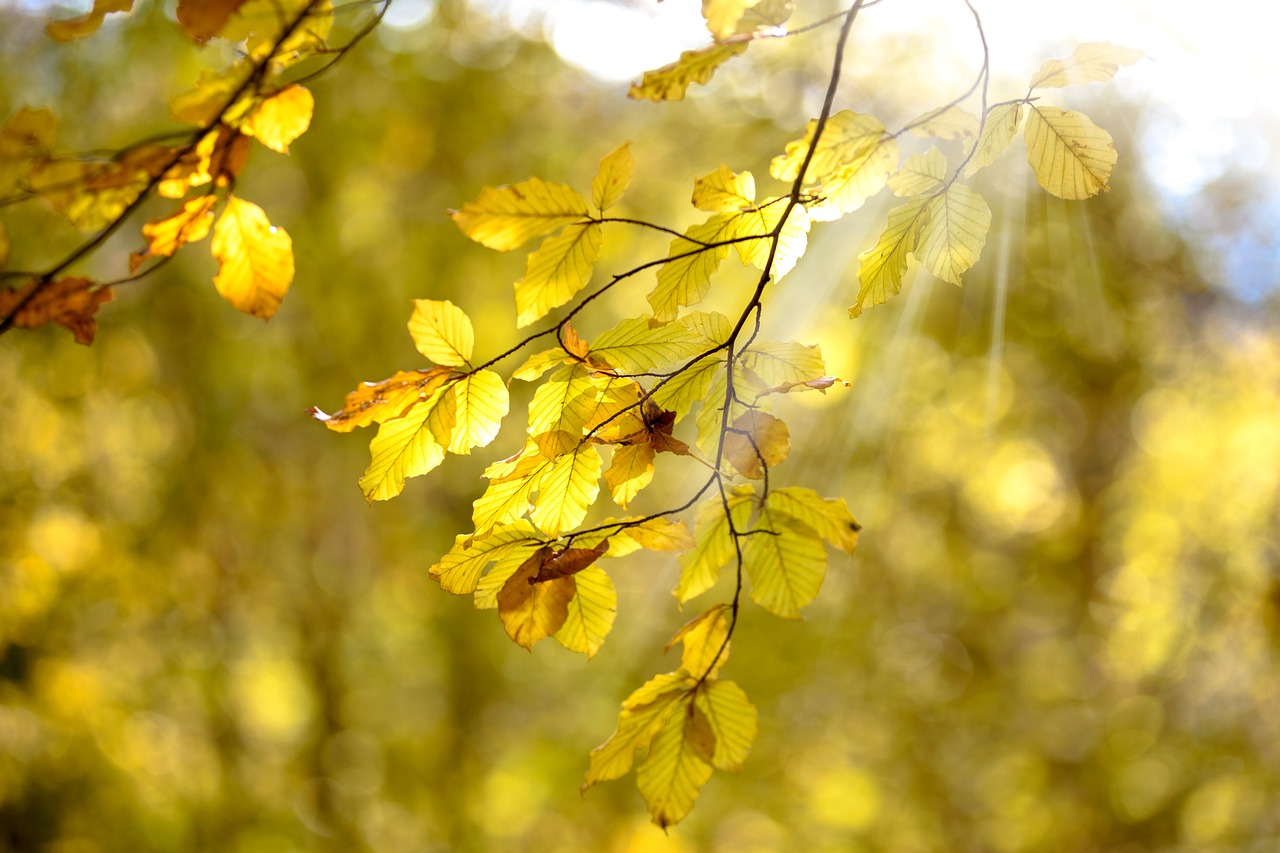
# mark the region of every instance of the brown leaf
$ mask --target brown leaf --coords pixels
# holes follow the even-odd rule
[[[446,381],[453,371],[446,367],[436,367],[429,370],[400,371],[386,381],[365,383],[347,395],[342,409],[330,415],[313,406],[308,413],[335,432],[347,432],[376,422],[381,423],[400,416],[414,403],[428,397]]]
[[[112,300],[115,294],[112,288],[106,287],[94,290],[95,282],[85,278],[68,277],[54,281],[39,289],[37,280],[17,290],[0,291],[0,317],[8,318],[13,311],[12,323],[15,327],[32,329],[55,321],[73,332],[76,342],[87,345],[92,343],[96,330],[95,314],[101,305]],[[25,304],[21,304],[32,292],[39,290]]]
[[[763,479],[765,470],[783,461],[789,455],[790,443],[789,431],[784,422],[768,414],[752,409],[739,417],[732,424],[733,430],[725,436],[724,448],[725,456],[738,471],[750,479]]]
[[[542,548],[522,564],[507,581],[497,595],[499,615],[509,636],[520,646],[529,649],[539,640],[552,635],[562,627],[568,616],[568,606],[576,592],[576,584],[573,577],[560,577],[541,584],[533,581],[550,549]]]
[[[608,550],[609,544],[607,538],[594,548],[569,548],[557,551],[541,549],[546,552],[539,569],[534,577],[530,579],[530,583],[540,583],[574,575],[591,565]]]
[[[202,45],[219,32],[238,8],[243,4],[246,0],[179,0],[176,13],[179,24],[194,39]]]
[[[568,353],[579,359],[586,359],[588,355],[588,344],[578,334],[569,321],[564,322],[561,333],[561,344]]]

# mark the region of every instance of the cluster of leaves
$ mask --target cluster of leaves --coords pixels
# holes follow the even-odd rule
[[[3,271],[3,278],[25,281],[18,289],[0,290],[0,332],[11,327],[34,328],[54,321],[70,329],[81,344],[93,341],[96,310],[115,295],[112,287],[144,277],[186,245],[212,234],[211,252],[219,267],[213,282],[219,293],[238,310],[267,320],[275,314],[295,274],[292,242],[288,232],[272,224],[261,207],[234,194],[235,180],[245,166],[254,141],[281,154],[308,129],[315,101],[303,82],[333,65],[364,33],[339,48],[328,45],[334,12],[330,0],[182,0],[177,7],[177,23],[200,46],[215,38],[237,45],[239,57],[225,69],[204,71],[194,88],[172,99],[171,116],[196,129],[141,141],[104,158],[56,151],[57,120],[49,110],[21,107],[0,129],[0,199],[9,204],[41,198],[76,227],[96,235],[45,272]],[[130,256],[128,277],[105,282],[65,274],[66,270],[96,249],[153,194],[179,202],[175,210],[141,226],[145,246]],[[63,42],[97,30],[107,13],[129,11],[133,0],[99,0],[85,17],[49,24],[48,34]],[[0,230],[0,266],[7,260],[9,242]],[[300,63],[314,59],[322,64],[297,73]]]

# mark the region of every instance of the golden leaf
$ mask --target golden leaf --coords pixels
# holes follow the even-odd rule
[[[52,22],[46,25],[46,34],[57,41],[68,42],[96,32],[101,26],[107,14],[132,11],[134,0],[95,0],[93,7],[89,12],[78,18]]]
[[[785,523],[775,522],[767,510],[758,530],[768,531],[747,537],[743,545],[743,562],[752,585],[750,598],[781,618],[800,619],[800,609],[815,598],[825,576],[827,561],[825,549],[821,542]]]
[[[602,241],[602,226],[598,223],[569,224],[560,234],[549,237],[533,252],[528,256],[525,276],[515,283],[515,297],[517,310],[517,327],[522,328],[540,319],[553,309],[567,302],[589,282],[595,261],[599,258]]]
[[[468,367],[474,344],[474,331],[469,317],[458,307],[448,300],[414,299],[414,310],[408,325],[409,331],[419,352],[436,364],[458,367]]]
[[[787,517],[793,522],[798,522],[835,547],[851,555],[857,544],[860,526],[853,518],[844,499],[825,499],[811,489],[800,487],[785,487],[771,490],[767,498],[767,506],[772,513]]]
[[[664,829],[678,822],[690,812],[702,786],[711,776],[713,769],[699,747],[698,731],[691,696],[686,695],[680,699],[662,727],[653,738],[647,759],[637,771],[637,786],[648,807],[653,822]]]
[[[742,475],[750,479],[763,479],[767,470],[785,460],[790,451],[790,435],[786,423],[764,412],[752,410],[737,418],[732,425],[732,431],[725,436],[724,449],[726,458]]]
[[[554,636],[567,649],[584,654],[590,659],[598,652],[611,629],[616,615],[617,595],[612,581],[604,571],[596,566],[590,566],[572,576],[575,583],[575,596],[568,602],[566,619]]]
[[[346,432],[375,423],[380,423],[402,416],[412,404],[425,400],[444,384],[453,372],[448,367],[436,367],[429,370],[400,371],[387,380],[365,383],[347,395],[342,409],[330,415],[316,408],[310,410],[311,415],[333,431]]]
[[[129,263],[130,273],[134,272],[150,257],[171,257],[178,249],[190,242],[197,242],[207,236],[213,221],[213,209],[217,201],[217,196],[207,195],[186,201],[180,209],[169,216],[149,221],[142,228],[142,233],[148,244],[147,248],[131,254]]]
[[[997,104],[989,109],[973,155],[966,166],[964,172],[966,176],[971,176],[981,169],[995,162],[1008,146],[1016,134],[1021,118],[1023,105],[1019,102],[1008,104]]]
[[[597,782],[620,778],[632,768],[635,751],[650,743],[654,736],[676,709],[681,698],[688,695],[695,681],[686,673],[682,671],[656,676],[624,699],[616,730],[604,743],[592,750],[590,757],[590,766],[582,788],[584,792]]]
[[[293,278],[294,264],[291,237],[281,228],[271,225],[264,212],[254,204],[229,195],[226,208],[213,228],[212,253],[220,266],[214,282],[220,294],[241,312],[269,320],[276,312]]]
[[[889,211],[887,224],[875,246],[859,255],[859,277],[860,287],[856,302],[849,309],[849,317],[858,317],[865,307],[882,303],[900,292],[908,261],[908,255],[915,247],[920,221],[930,196],[924,195],[913,198]]]
[[[202,45],[218,34],[245,0],[178,0],[176,15],[179,23],[185,32]]]
[[[972,114],[954,105],[929,111],[908,123],[913,134],[923,137],[930,136],[947,140],[953,140],[976,137],[978,132],[979,122]]]
[[[589,217],[586,201],[575,191],[566,185],[546,182],[536,177],[517,184],[485,188],[478,197],[458,210],[450,210],[449,214],[464,234],[485,246],[501,251],[515,250],[529,240],[549,234],[563,227]]]
[[[1032,104],[1029,110],[1025,135],[1028,161],[1037,180],[1046,191],[1060,198],[1080,201],[1107,190],[1110,174],[1117,160],[1117,154],[1110,135],[1081,113]]]
[[[1091,42],[1078,45],[1069,58],[1046,61],[1031,79],[1029,88],[1062,87],[1076,84],[1108,81],[1114,77],[1120,66],[1132,65],[1146,56],[1142,51],[1105,42]]]
[[[429,576],[440,583],[442,589],[453,594],[469,594],[475,592],[482,572],[489,564],[514,554],[521,564],[530,556],[546,544],[528,521],[518,520],[511,524],[495,528],[483,537],[458,535],[453,548],[429,569]]]
[[[574,577],[565,577],[541,583],[534,583],[533,579],[540,564],[541,552],[537,552],[515,571],[497,594],[499,616],[509,636],[520,646],[529,649],[539,640],[554,634],[563,626],[568,616],[568,604],[575,594],[576,586]]]
[[[594,205],[602,212],[615,205],[622,197],[630,185],[634,169],[634,163],[629,141],[617,148],[601,160],[598,171],[592,183],[592,193]]]
[[[728,605],[721,603],[713,606],[681,627],[664,648],[664,654],[678,643],[682,643],[681,670],[697,679],[715,678],[729,656]]]
[[[933,193],[942,188],[947,179],[947,160],[935,146],[931,146],[926,152],[916,154],[909,158],[896,173],[888,178],[888,185],[895,195],[902,197],[908,197],[926,193]]]
[[[719,577],[719,570],[736,555],[731,529],[744,533],[751,514],[754,491],[750,486],[738,486],[729,492],[728,505],[733,520],[732,529],[720,497],[716,496],[701,503],[695,513],[694,548],[680,556],[681,575],[674,592],[678,602],[683,603],[711,588]]]
[[[717,213],[733,213],[754,208],[755,190],[754,177],[750,171],[735,173],[727,166],[722,164],[716,171],[695,180],[692,201],[693,205],[701,210]]]
[[[684,237],[677,237],[671,241],[667,262],[660,267],[657,274],[658,286],[647,296],[656,320],[668,322],[677,318],[680,307],[694,305],[701,301],[709,289],[711,276],[716,272],[721,261],[729,255],[729,244],[706,246],[733,237],[734,219],[728,214],[716,214],[700,225],[691,226]]]
[[[803,182],[806,186],[820,183],[849,166],[856,166],[871,157],[885,136],[885,127],[876,117],[845,110],[830,116],[815,149]],[[800,167],[806,156],[818,124],[816,120],[809,120],[803,137],[787,144],[785,153],[774,158],[770,167],[770,174],[779,180],[792,181],[798,176]]]
[[[637,444],[617,447],[614,451],[611,463],[604,475],[606,484],[610,489],[614,501],[623,508],[653,479],[655,452],[650,443]]]
[[[956,184],[929,200],[914,252],[924,266],[939,278],[957,285],[961,285],[961,275],[976,263],[980,256],[991,221],[991,212],[983,197],[966,185]]]
[[[730,59],[746,51],[748,44],[744,42],[729,44],[716,44],[682,53],[677,61],[655,70],[645,72],[640,82],[631,85],[627,97],[634,99],[645,99],[653,101],[682,100],[688,87],[693,84],[707,84],[717,69]]]
[[[739,686],[729,681],[709,680],[696,692],[695,705],[705,719],[714,741],[714,747],[710,759],[715,767],[732,772],[740,770],[757,736],[757,712]]]
[[[314,108],[314,98],[307,88],[297,84],[292,84],[261,100],[240,126],[242,132],[257,139],[265,146],[280,153],[288,153],[288,146],[308,129]]]

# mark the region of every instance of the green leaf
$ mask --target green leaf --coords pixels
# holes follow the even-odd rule
[[[500,251],[514,250],[532,239],[546,235],[589,216],[586,201],[576,191],[564,184],[550,183],[535,177],[516,184],[485,188],[478,197],[458,210],[450,210],[449,214],[464,234],[485,246]]]
[[[409,331],[419,352],[436,364],[458,367],[468,367],[474,344],[474,333],[471,321],[462,310],[449,301],[414,299],[414,310],[408,325]]]
[[[1076,84],[1108,81],[1114,77],[1120,66],[1132,65],[1146,56],[1141,50],[1124,47],[1107,42],[1081,43],[1067,59],[1046,61],[1031,79],[1029,88],[1063,87]]]
[[[920,195],[890,210],[887,225],[875,246],[859,255],[860,266],[858,276],[860,288],[856,302],[849,309],[849,317],[858,317],[865,307],[882,303],[900,292],[907,267],[907,257],[915,245],[920,221],[929,200],[929,195]]]
[[[976,263],[980,256],[991,221],[991,212],[983,197],[966,185],[956,184],[929,201],[914,252],[924,266],[939,278],[957,285],[961,285],[961,275]]]
[[[594,264],[599,258],[603,234],[600,223],[570,224],[559,234],[548,238],[528,257],[525,276],[515,284],[515,297],[517,310],[517,327],[522,328],[540,319],[553,309],[566,303],[589,282]]]
[[[1046,191],[1060,198],[1071,200],[1085,199],[1107,190],[1109,178],[1118,157],[1110,135],[1081,113],[1032,104],[1030,108],[1025,133],[1029,163],[1037,180]]]
[[[658,69],[645,72],[640,82],[632,85],[628,92],[628,98],[654,101],[683,100],[688,86],[694,84],[707,84],[718,68],[730,59],[745,52],[748,46],[746,42],[729,44],[716,44],[682,53],[677,61]]]
[[[564,647],[592,658],[599,650],[613,625],[616,613],[617,597],[613,582],[603,570],[596,566],[590,566],[572,576],[576,583],[576,594],[567,606],[567,618],[554,636]]]

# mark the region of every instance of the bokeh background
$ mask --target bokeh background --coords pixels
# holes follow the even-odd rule
[[[452,298],[476,320],[480,355],[515,341],[511,287],[524,262],[469,243],[443,214],[489,186],[535,175],[586,186],[600,156],[630,138],[638,165],[626,212],[682,228],[697,217],[687,201],[692,180],[724,163],[757,175],[818,109],[835,31],[758,45],[683,104],[629,103],[622,80],[698,42],[696,3],[395,1],[388,23],[314,87],[317,117],[288,157],[256,149],[237,189],[293,234],[298,278],[269,325],[234,312],[212,289],[213,261],[197,246],[105,307],[91,349],[55,328],[0,337],[0,849],[18,851],[618,851],[1272,851],[1280,849],[1280,338],[1277,334],[1277,139],[1266,74],[1248,72],[1260,34],[1224,9],[1125,2],[1037,26],[1010,3],[981,3],[992,42],[993,100],[1018,96],[1040,60],[1068,54],[1078,40],[1112,38],[1153,55],[1112,84],[1052,94],[1111,130],[1121,153],[1112,192],[1082,204],[1045,197],[1015,149],[976,182],[996,213],[985,255],[960,289],[917,275],[898,299],[850,322],[856,262],[883,222],[884,202],[815,232],[807,256],[767,303],[767,334],[816,342],[851,388],[783,401],[796,449],[774,479],[845,498],[866,529],[853,559],[834,554],[825,590],[801,623],[746,609],[728,671],[760,708],[761,735],[741,775],[715,775],[690,819],[666,835],[650,824],[630,779],[578,793],[588,751],[611,733],[619,700],[652,674],[675,668],[659,649],[687,617],[674,607],[675,560],[650,554],[613,562],[620,618],[601,655],[589,662],[547,642],[529,654],[508,641],[496,617],[437,589],[425,570],[468,525],[482,465],[520,446],[519,414],[486,453],[453,459],[388,504],[367,507],[356,485],[372,433],[336,436],[305,417],[309,405],[334,408],[355,383],[421,364],[404,327],[415,297]],[[172,3],[145,4],[86,41],[55,47],[39,31],[55,8],[0,2],[0,113],[28,104],[56,109],[67,150],[107,149],[171,127],[164,105],[223,54],[192,49],[172,24]],[[875,113],[892,128],[963,91],[981,59],[963,5],[887,0],[859,20],[837,107]],[[78,236],[38,204],[0,209],[15,246],[11,267],[36,269],[65,253]],[[666,252],[661,234],[610,230],[600,270],[618,270]],[[644,277],[582,324],[591,334],[643,309]],[[114,278],[141,243],[133,225],[85,267]],[[639,509],[664,507],[701,473],[674,461]],[[718,286],[727,308],[749,278],[729,261]],[[831,10],[802,3],[798,23]]]

